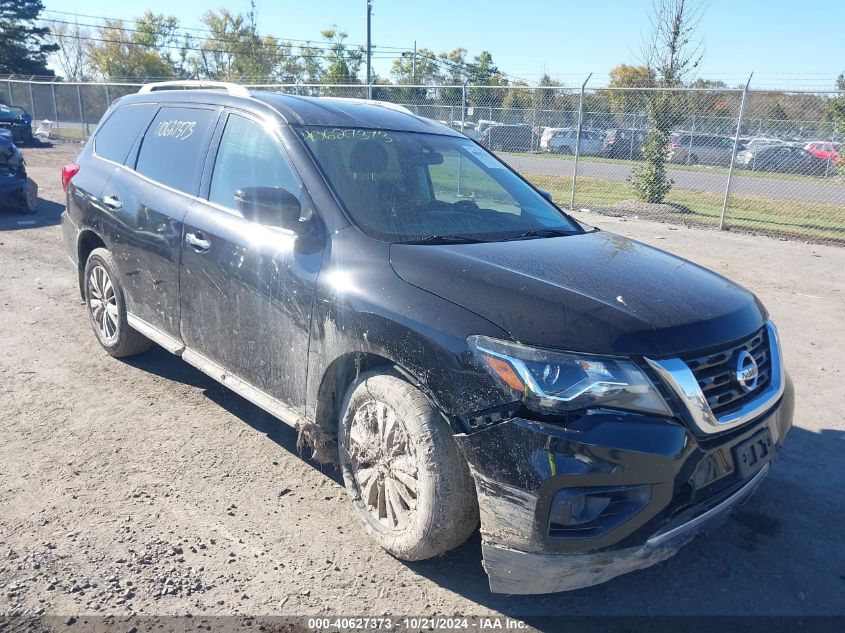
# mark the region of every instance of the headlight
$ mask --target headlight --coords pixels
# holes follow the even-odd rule
[[[669,416],[671,411],[649,378],[632,362],[625,359],[565,353],[542,349],[482,336],[470,336],[467,341],[481,364],[518,400],[522,400],[528,408],[543,413],[562,413],[592,407],[615,408]]]

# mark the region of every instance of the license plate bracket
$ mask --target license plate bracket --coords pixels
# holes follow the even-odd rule
[[[735,467],[740,479],[747,479],[761,470],[773,458],[774,448],[769,429],[764,429],[733,447],[732,451]]]

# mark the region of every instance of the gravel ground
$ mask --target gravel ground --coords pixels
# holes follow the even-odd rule
[[[842,361],[845,356],[845,249],[585,214],[580,219],[673,251],[740,281],[759,295],[780,327],[787,365],[797,389],[796,425],[770,476],[753,499],[715,533],[699,539],[666,563],[587,590],[536,598],[490,595],[480,561],[480,541],[477,533],[462,547],[437,560],[418,563],[397,562],[371,542],[357,522],[336,471],[300,458],[292,430],[160,349],[124,362],[108,357],[95,342],[60,237],[60,166],[73,158],[79,146],[25,150],[32,177],[40,184],[40,207],[36,216],[0,212],[0,477],[0,614],[47,614],[73,620],[101,613],[129,619],[135,615],[448,614],[568,615],[591,614],[845,614],[845,541],[842,531],[845,434]]]

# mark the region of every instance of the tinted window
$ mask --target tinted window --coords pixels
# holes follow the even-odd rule
[[[233,114],[229,116],[220,144],[213,173],[209,195],[209,200],[226,207],[235,209],[234,197],[237,190],[244,187],[262,186],[283,188],[298,196],[300,186],[292,167],[279,143],[259,124],[244,117]]]
[[[98,129],[94,141],[94,152],[101,157],[121,164],[125,161],[132,146],[149,119],[157,105],[147,104],[127,105],[118,107]]]
[[[170,187],[191,194],[196,194],[200,172],[204,161],[203,153],[209,128],[215,117],[215,111],[207,109],[180,107],[163,107],[157,114],[148,128],[141,146],[136,164],[136,170],[145,176]]]

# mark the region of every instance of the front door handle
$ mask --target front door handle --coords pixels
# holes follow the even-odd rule
[[[209,240],[205,239],[202,233],[197,234],[193,233],[186,233],[185,238],[185,242],[193,248],[197,253],[205,253],[210,251],[212,246],[211,242]]]
[[[119,200],[117,196],[111,195],[113,196],[106,196],[102,198],[102,202],[112,210],[118,210],[122,208],[122,204]]]

